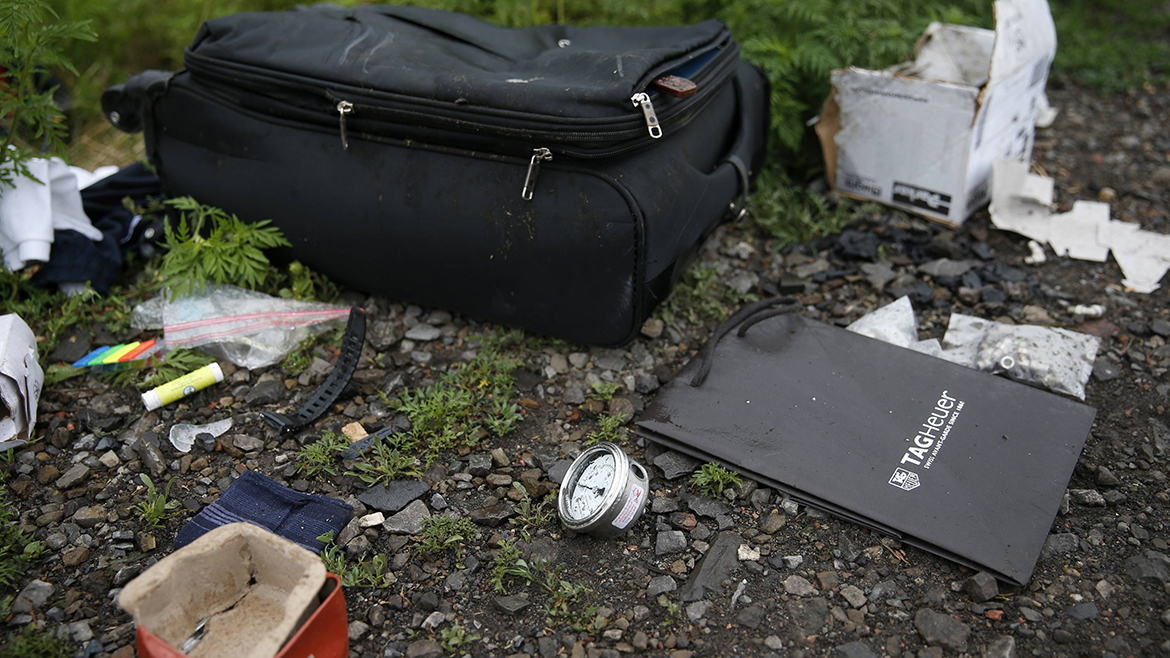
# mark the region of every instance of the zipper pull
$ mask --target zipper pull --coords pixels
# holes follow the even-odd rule
[[[657,139],[661,137],[663,133],[648,93],[642,92],[632,95],[631,100],[635,108],[640,108],[644,114],[648,132],[653,139]]]
[[[335,108],[339,115],[340,135],[343,146],[343,150],[348,150],[348,144],[346,128],[346,116],[354,111],[354,107],[352,103],[345,100],[340,100]]]
[[[552,152],[547,148],[541,147],[533,149],[522,193],[522,199],[528,201],[532,200],[537,177],[539,173],[540,165],[541,161],[549,161],[553,159]]]

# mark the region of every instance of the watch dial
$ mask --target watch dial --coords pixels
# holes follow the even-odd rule
[[[568,510],[570,516],[575,519],[584,519],[594,514],[599,510],[614,479],[615,471],[615,458],[610,452],[599,455],[585,466],[571,488]]]

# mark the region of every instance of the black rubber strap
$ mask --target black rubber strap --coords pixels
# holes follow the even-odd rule
[[[357,367],[364,344],[366,329],[366,318],[364,310],[355,307],[351,309],[339,357],[324,383],[319,387],[302,407],[290,415],[286,415],[262,410],[261,415],[267,423],[277,429],[280,434],[290,434],[299,430],[317,419],[335,402],[351,379]]]

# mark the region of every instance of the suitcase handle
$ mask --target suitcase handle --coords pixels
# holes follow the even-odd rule
[[[746,112],[746,103],[744,83],[738,74],[732,78],[736,93],[736,98],[740,112],[741,128],[738,135],[722,165],[729,165],[735,170],[739,180],[739,193],[736,198],[729,206],[734,221],[741,219],[747,212],[746,203],[749,192],[751,178],[754,173],[751,166],[752,156],[762,141],[766,146],[761,151],[766,151],[768,132],[766,125],[753,127],[748,125],[748,112]],[[761,74],[759,78],[767,85],[767,78]],[[766,88],[763,93],[766,99],[771,95]],[[764,113],[764,121],[767,122],[770,113]]]
[[[154,100],[165,93],[173,73],[154,70],[149,70],[131,78],[125,83],[112,86],[101,95],[101,104],[103,113],[114,126],[127,133],[137,133],[144,129],[144,112]]]
[[[714,217],[722,210],[708,199],[734,199],[723,211],[730,211],[735,221],[746,213],[746,201],[752,176],[762,163],[768,136],[769,112],[762,112],[759,121],[752,121],[749,106],[761,98],[770,99],[767,77],[754,65],[741,61],[740,68],[732,78],[738,110],[739,130],[727,153],[715,168],[705,175],[709,191],[700,198],[712,205],[693,208],[694,215],[700,217]],[[678,257],[673,264],[647,280],[646,287],[650,298],[660,301],[666,298],[673,283],[679,279],[692,260],[703,241],[721,222],[704,223],[697,231],[677,238],[685,243],[693,243],[694,247]],[[764,87],[760,90],[744,88],[756,82]]]

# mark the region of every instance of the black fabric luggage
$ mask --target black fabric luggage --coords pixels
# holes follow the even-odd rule
[[[190,195],[252,221],[271,218],[293,244],[290,255],[345,285],[593,345],[617,345],[629,340],[666,294],[705,235],[740,205],[750,177],[762,164],[769,118],[767,79],[745,62],[725,25],[713,20],[691,26],[641,28],[544,26],[521,29],[500,28],[463,15],[419,8],[375,5],[356,8],[320,6],[283,12],[241,14],[207,21],[185,53],[185,69],[177,73],[146,72],[106,92],[102,104],[111,122],[127,131],[145,131],[148,155],[170,195]],[[654,81],[667,74],[694,82],[693,94],[683,98],[661,92]]]

